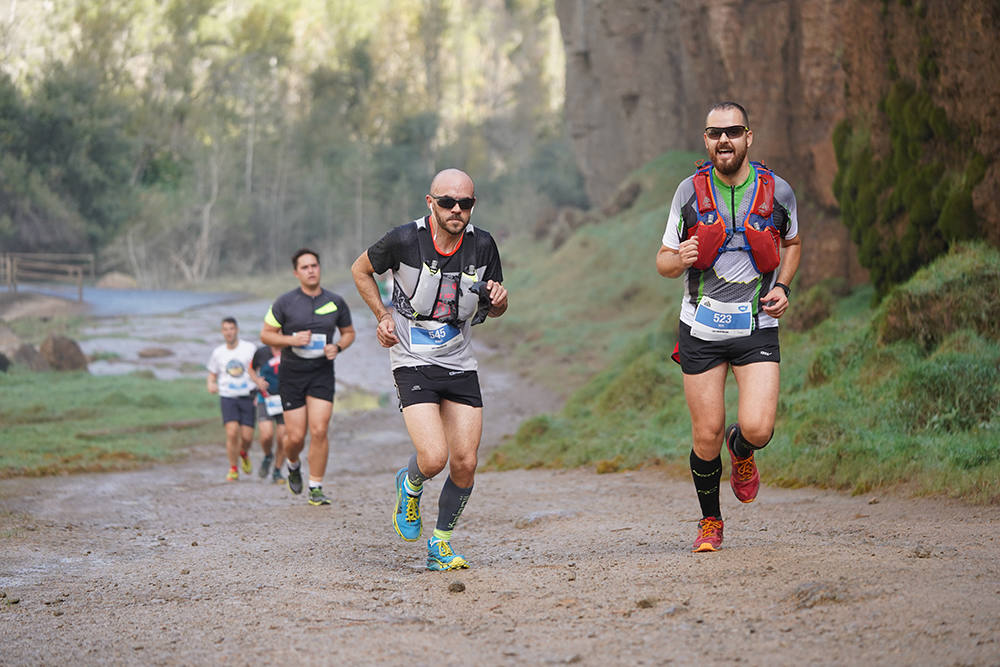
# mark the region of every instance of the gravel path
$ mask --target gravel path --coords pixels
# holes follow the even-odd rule
[[[222,443],[194,446],[184,462],[130,472],[0,481],[0,664],[330,664],[337,663],[435,665],[500,664],[791,664],[1000,665],[1000,509],[937,500],[850,496],[818,490],[763,487],[756,503],[741,506],[725,489],[726,542],[719,553],[690,554],[698,513],[691,482],[656,469],[604,475],[587,470],[482,472],[452,544],[471,562],[471,570],[437,574],[424,570],[425,546],[400,540],[390,526],[394,472],[411,453],[397,409],[336,414],[331,430],[332,456],[325,489],[334,504],[320,509],[255,475],[227,485]],[[553,400],[498,367],[483,370],[488,450],[528,415],[552,407]],[[381,351],[361,348],[371,339],[370,323],[360,317],[355,371],[338,363],[338,379],[373,390],[383,383],[371,369]],[[424,499],[425,531],[432,523],[441,478],[431,481]],[[760,458],[766,483],[766,452]]]

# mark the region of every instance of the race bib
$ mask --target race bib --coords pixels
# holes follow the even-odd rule
[[[309,343],[304,346],[295,346],[291,348],[299,357],[312,359],[321,357],[324,353],[324,348],[326,344],[326,335],[322,333],[313,333]]]
[[[275,416],[283,413],[283,409],[280,395],[269,395],[264,398],[266,411],[269,416]]]
[[[705,341],[714,341],[750,335],[753,323],[751,302],[733,303],[721,302],[704,296],[699,303],[695,313],[695,321],[691,328],[691,335]]]
[[[423,354],[432,354],[444,352],[461,344],[464,339],[461,329],[453,325],[434,321],[415,321],[410,324],[410,343],[411,351]]]

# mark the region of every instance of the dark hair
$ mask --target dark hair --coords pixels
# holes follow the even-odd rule
[[[293,254],[292,259],[292,263],[293,269],[297,269],[297,262],[300,257],[306,254],[311,254],[315,256],[318,264],[320,259],[319,253],[309,248],[303,247],[298,250]]]
[[[222,324],[229,323],[233,324],[233,325],[238,327],[238,325],[237,321],[234,317],[230,316],[229,316],[222,319]]]
[[[714,104],[708,111],[706,115],[714,111],[723,111],[733,109],[737,109],[741,113],[743,120],[743,124],[747,127],[749,127],[749,118],[746,109],[738,103],[733,101],[725,101]]]

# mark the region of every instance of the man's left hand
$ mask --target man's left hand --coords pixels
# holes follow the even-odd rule
[[[489,290],[490,302],[490,313],[502,314],[506,309],[507,305],[508,293],[501,283],[491,280],[487,281],[487,289]]]
[[[762,309],[768,315],[776,319],[780,318],[788,307],[789,303],[788,298],[782,288],[775,286],[761,299]]]

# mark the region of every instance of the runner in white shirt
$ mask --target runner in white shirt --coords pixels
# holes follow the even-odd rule
[[[214,349],[206,366],[208,371],[207,388],[209,392],[220,396],[220,404],[226,436],[226,445],[230,466],[227,481],[236,481],[239,477],[238,464],[242,464],[243,473],[248,474],[253,470],[247,453],[253,439],[255,416],[253,397],[255,390],[266,388],[266,384],[253,370],[251,364],[256,348],[252,343],[240,339],[236,318],[228,317],[222,320],[221,330],[225,343]]]

